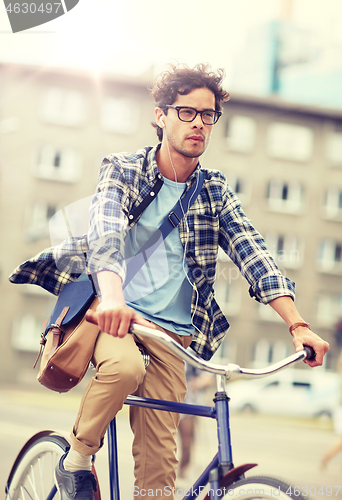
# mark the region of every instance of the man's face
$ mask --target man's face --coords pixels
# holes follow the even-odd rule
[[[163,119],[165,124],[163,140],[167,140],[169,148],[174,150],[184,156],[191,158],[196,158],[202,155],[208,146],[213,127],[212,125],[207,125],[203,124],[201,116],[198,114],[192,122],[184,122],[179,119],[177,114],[177,110],[171,108]],[[171,105],[176,106],[181,106],[192,107],[199,111],[208,110],[215,110],[215,96],[213,92],[207,88],[193,89],[188,95],[178,95],[177,100]]]

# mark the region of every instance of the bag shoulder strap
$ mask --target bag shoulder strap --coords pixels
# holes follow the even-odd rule
[[[161,175],[159,174],[156,181],[148,193],[143,200],[135,209],[131,210],[128,216],[129,222],[129,226],[131,227],[142,213],[155,198],[159,192],[163,184],[163,180]]]

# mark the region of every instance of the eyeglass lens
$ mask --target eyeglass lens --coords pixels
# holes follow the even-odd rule
[[[195,119],[197,112],[196,110],[191,108],[179,108],[178,111],[179,118],[183,121],[189,122]],[[214,111],[207,110],[209,111],[206,111],[198,112],[201,116],[203,123],[209,125],[214,124],[217,120],[217,113]]]

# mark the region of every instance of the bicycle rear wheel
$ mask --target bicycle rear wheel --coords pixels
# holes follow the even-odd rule
[[[255,500],[260,499],[273,500],[276,498],[279,500],[287,500],[291,498],[298,500],[309,500],[307,496],[302,496],[300,490],[283,481],[273,477],[261,476],[253,476],[249,478],[243,479],[226,487],[226,493],[223,497],[223,500],[230,500],[234,499],[245,500]]]
[[[65,452],[68,446],[68,442],[62,436],[52,434],[35,439],[19,457],[14,469],[11,473],[10,477],[6,490],[6,500],[27,500],[31,499],[38,500],[46,500],[54,485],[54,474],[55,468],[60,458]],[[57,491],[53,500],[59,500],[60,496]]]

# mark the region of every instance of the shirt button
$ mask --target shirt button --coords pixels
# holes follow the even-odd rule
[[[131,219],[133,219],[133,215],[129,215],[129,219],[133,220]]]
[[[151,195],[153,197],[155,194],[152,190],[150,193],[150,197]]]

